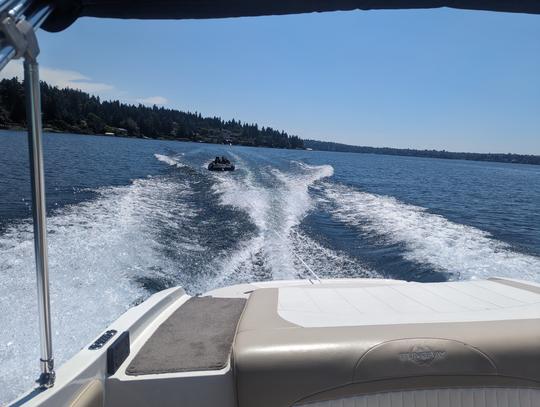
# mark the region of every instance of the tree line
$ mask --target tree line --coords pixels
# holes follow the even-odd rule
[[[201,141],[215,143],[223,143],[280,148],[303,148],[303,139],[269,127],[260,127],[256,124],[243,123],[234,119],[225,121],[218,117],[203,117],[200,113],[184,112],[164,107],[128,104],[117,101],[107,101],[79,90],[67,88],[61,89],[43,82],[41,84],[43,126],[46,131],[68,132],[82,134],[112,134],[122,136],[153,138],[189,141]],[[0,126],[4,128],[24,127],[26,123],[23,85],[17,78],[0,80]]]
[[[187,141],[198,141],[214,143],[226,143],[251,146],[298,149],[309,148],[314,150],[378,154],[406,156],[529,164],[540,165],[540,156],[515,154],[467,153],[432,150],[402,149],[382,147],[357,146],[317,140],[304,140],[294,135],[268,127],[260,127],[256,124],[248,124],[234,119],[226,121],[218,117],[203,117],[200,113],[184,112],[164,107],[128,104],[117,101],[107,101],[79,90],[67,88],[62,89],[42,82],[41,87],[44,130],[85,134],[112,134],[120,136],[154,138]],[[26,127],[26,119],[23,85],[17,78],[0,80],[0,128],[8,129]]]
[[[401,149],[385,147],[356,146],[338,143],[313,140],[304,140],[304,147],[316,150],[341,152],[364,153],[404,156],[438,158],[449,159],[457,159],[477,161],[484,161],[512,163],[540,165],[540,156],[505,153],[476,153],[454,152],[434,150]]]

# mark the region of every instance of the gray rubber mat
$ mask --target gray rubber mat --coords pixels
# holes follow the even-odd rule
[[[224,368],[227,364],[239,319],[246,303],[245,299],[233,298],[193,297],[172,314],[156,331],[144,345],[128,367],[126,373],[130,375],[139,375],[208,370],[218,370]]]

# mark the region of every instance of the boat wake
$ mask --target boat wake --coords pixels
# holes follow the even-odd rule
[[[495,276],[533,280],[540,280],[540,258],[514,251],[510,245],[492,238],[489,233],[473,227],[452,222],[442,216],[431,213],[425,208],[403,203],[392,197],[377,195],[360,191],[353,188],[325,183],[324,188],[325,198],[333,203],[329,210],[335,219],[358,230],[367,238],[373,238],[384,244],[399,244],[403,246],[403,257],[413,262],[430,265],[434,269],[449,273],[456,279],[487,278]]]
[[[255,174],[250,170],[245,170],[243,176],[238,178],[220,174],[215,176],[217,181],[213,187],[214,193],[219,196],[221,205],[231,206],[246,213],[257,228],[257,233],[229,258],[225,268],[226,272],[222,276],[227,283],[227,277],[233,275],[237,278],[243,276],[242,280],[248,281],[256,279],[281,279],[312,278],[311,271],[321,277],[332,275],[334,277],[346,276],[373,277],[375,273],[345,254],[336,252],[323,246],[304,233],[301,228],[301,222],[313,207],[314,201],[309,192],[309,188],[317,182],[333,175],[332,166],[309,166],[297,162],[298,171],[291,174],[283,172],[275,168],[268,167]]]
[[[98,199],[65,207],[48,218],[49,246],[49,258],[53,336],[56,363],[60,364],[76,352],[130,306],[149,294],[144,282],[148,279],[170,278],[178,269],[178,265],[167,260],[160,236],[163,230],[189,221],[196,213],[188,204],[190,193],[189,184],[161,178],[136,179],[130,186],[97,189]],[[6,373],[0,375],[1,400],[8,401],[32,385],[36,371],[36,362],[39,358],[35,272],[31,223],[26,221],[10,227],[0,238],[0,250],[2,254],[0,288],[2,295],[0,318],[0,353]],[[197,242],[187,236],[177,236],[176,244],[183,253],[201,250]],[[176,203],[172,208],[170,203],[174,199]]]
[[[187,167],[185,163],[184,165],[178,158],[179,157],[172,157],[165,155],[156,153],[154,156],[157,160],[167,164],[174,167],[179,168]]]

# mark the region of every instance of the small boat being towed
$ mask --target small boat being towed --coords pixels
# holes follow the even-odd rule
[[[209,163],[208,168],[208,170],[213,171],[234,171],[236,166],[232,163],[227,158],[223,157],[216,157],[213,161]]]

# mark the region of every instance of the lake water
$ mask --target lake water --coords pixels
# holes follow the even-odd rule
[[[254,280],[306,278],[310,275],[300,258],[320,277],[384,277],[420,281],[438,281],[499,276],[540,281],[540,167],[534,166],[360,154],[282,150],[92,136],[46,134],[44,139],[46,168],[50,269],[55,359],[59,365],[89,342],[126,309],[156,291],[182,284],[192,294],[220,286]],[[26,137],[25,133],[1,131],[0,136],[0,356],[3,368],[0,377],[0,403],[10,400],[29,387],[37,376],[39,357],[36,296],[30,204],[30,189]],[[205,169],[208,161],[218,155],[227,155],[238,166],[234,173],[211,173]]]

